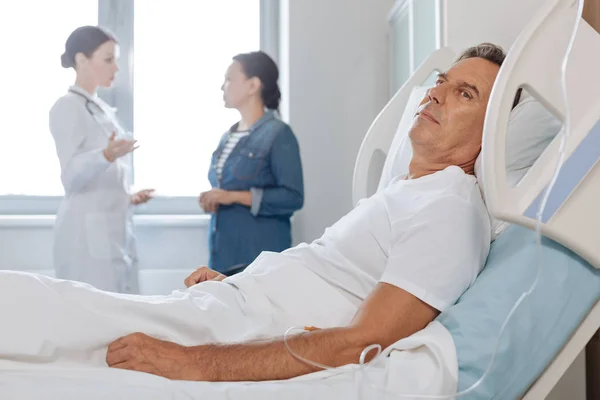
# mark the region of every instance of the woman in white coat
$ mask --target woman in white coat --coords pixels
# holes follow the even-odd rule
[[[152,190],[145,190],[129,195],[129,170],[126,156],[136,148],[135,141],[126,134],[115,118],[115,111],[96,95],[97,86],[110,87],[118,68],[116,64],[117,42],[113,35],[101,28],[92,26],[85,26],[77,29],[67,39],[61,61],[63,67],[76,69],[76,81],[66,94],[57,100],[49,114],[50,130],[54,138],[61,169],[61,178],[65,194],[55,222],[54,261],[57,278],[86,282],[102,290],[125,293],[138,293],[138,282],[132,220],[132,206],[146,202],[152,197]]]

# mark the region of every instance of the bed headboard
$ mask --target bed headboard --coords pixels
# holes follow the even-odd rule
[[[561,64],[574,24],[578,3],[573,0],[547,0],[523,30],[509,51],[493,88],[485,119],[482,149],[482,178],[488,209],[494,218],[534,229],[536,215],[544,188],[549,184],[558,159],[560,137],[556,138],[542,154],[517,186],[513,187],[507,183],[505,154],[507,129],[510,111],[518,88],[524,87],[547,107],[556,116],[564,121],[564,107],[561,92]],[[593,265],[600,268],[600,241],[596,232],[600,226],[600,80],[596,76],[600,70],[600,35],[582,20],[568,64],[568,91],[572,117],[572,129],[566,147],[566,161],[545,209],[542,232],[547,236],[573,250]],[[353,204],[376,191],[386,157],[412,89],[426,81],[432,72],[447,69],[456,57],[452,50],[444,48],[433,53],[395,95],[375,119],[363,140],[355,165],[353,184]]]
[[[519,87],[524,87],[564,122],[565,108],[561,93],[561,65],[574,25],[578,2],[571,0],[548,0],[521,33],[509,51],[493,88],[485,119],[482,149],[482,171],[488,209],[492,217],[534,229],[539,205],[545,189],[551,180],[558,160],[560,135],[548,146],[518,185],[512,188],[506,180],[506,134],[513,97]],[[600,35],[585,22],[581,21],[567,68],[567,85],[572,124],[566,147],[565,162],[544,211],[542,233],[574,251],[600,269],[600,242],[597,231],[600,226],[600,127],[600,80],[596,78],[600,68]]]

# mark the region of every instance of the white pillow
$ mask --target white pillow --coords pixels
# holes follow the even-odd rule
[[[510,186],[516,186],[561,129],[563,123],[557,118],[532,96],[523,89],[519,104],[511,112],[509,119],[506,143],[506,159],[507,181]],[[509,226],[507,222],[496,220],[490,217],[492,228],[492,241]],[[475,174],[478,178],[479,188],[485,200],[483,177],[481,173],[482,157],[481,154],[476,161],[475,168]]]
[[[522,178],[552,140],[559,132],[562,126],[562,122],[552,115],[539,101],[523,90],[518,104],[511,112],[508,125],[506,162],[507,166],[507,180],[510,185],[516,185]],[[386,187],[394,177],[406,175],[412,154],[412,150],[408,136],[408,131],[411,125],[417,108],[429,87],[415,87],[411,93],[385,162],[379,183],[378,191]],[[491,218],[492,228],[492,241],[510,224]],[[481,166],[481,156],[479,156],[475,165],[475,172],[483,198],[485,199],[484,186],[482,181]]]
[[[413,123],[414,115],[421,101],[429,88],[428,86],[416,86],[411,93],[386,158],[380,179],[377,191],[381,190],[388,186],[392,179],[398,176],[407,175],[410,161],[412,157],[412,149],[408,135],[408,132]]]

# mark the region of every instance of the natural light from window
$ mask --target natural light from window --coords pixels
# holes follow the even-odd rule
[[[12,1],[0,3],[0,36],[2,40],[2,94],[0,98],[0,119],[2,126],[0,150],[0,195],[14,194],[19,195],[63,195],[63,190],[60,181],[60,168],[53,140],[48,127],[48,112],[53,104],[74,83],[74,72],[61,67],[60,57],[64,50],[64,44],[69,34],[77,27],[83,25],[96,25],[98,18],[98,0],[53,0],[49,1]]]
[[[160,196],[195,196],[209,187],[207,176],[211,155],[216,148],[220,137],[239,117],[237,112],[223,108],[221,87],[225,71],[233,56],[241,52],[258,50],[260,46],[260,0],[224,0],[216,1],[178,0],[160,1],[136,1],[134,20],[134,134],[140,145],[134,156],[135,188],[155,188]]]

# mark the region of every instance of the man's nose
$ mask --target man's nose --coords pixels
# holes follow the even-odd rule
[[[444,89],[440,87],[441,85],[440,86],[436,86],[432,88],[428,91],[428,97],[431,102],[434,102],[438,104],[442,104],[443,103],[444,95]]]

